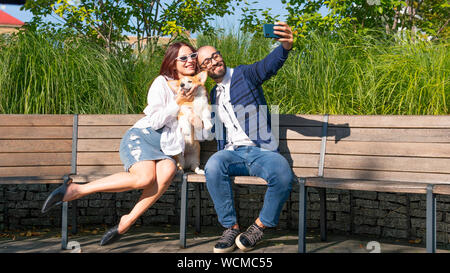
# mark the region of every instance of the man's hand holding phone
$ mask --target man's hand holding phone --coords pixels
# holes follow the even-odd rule
[[[263,26],[264,32],[264,36],[267,37],[271,37],[277,39],[277,41],[281,42],[283,47],[287,50],[288,50],[292,49],[293,45],[293,36],[292,31],[290,27],[287,23],[283,22],[276,22],[276,23],[273,27],[273,31],[272,33],[271,26],[267,25]],[[274,37],[274,35],[278,36],[279,38]]]

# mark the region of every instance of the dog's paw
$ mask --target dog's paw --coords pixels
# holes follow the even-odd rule
[[[189,120],[192,125],[197,129],[201,129],[203,125],[202,122],[202,120],[196,115],[192,115]]]
[[[204,129],[210,131],[213,126],[211,121],[209,120],[204,120],[203,123]]]
[[[197,168],[196,167],[194,171],[197,175],[198,174],[204,175],[205,174],[204,170],[203,170],[198,167]]]
[[[184,170],[182,169],[178,169],[176,173],[176,176],[183,176],[184,174]]]

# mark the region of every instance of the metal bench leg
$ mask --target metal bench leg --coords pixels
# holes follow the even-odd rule
[[[188,194],[187,187],[187,176],[188,175],[184,174],[182,179],[181,196],[181,206],[180,227],[180,247],[182,248],[186,248],[186,237],[187,217],[187,202],[188,197],[187,192]]]
[[[62,240],[62,244],[61,246],[62,250],[66,250],[67,249],[68,237],[68,227],[67,223],[68,213],[68,202],[63,202],[62,207],[62,228],[61,232]]]
[[[77,232],[77,214],[78,210],[77,205],[77,200],[73,200],[72,203],[72,227],[71,232],[72,234],[76,234]]]
[[[430,253],[435,253],[436,251],[436,199],[434,194],[433,193],[433,185],[428,185],[427,188],[426,212],[426,244],[427,252]]]
[[[196,218],[195,220],[196,232],[199,233],[201,232],[201,191],[200,186],[202,186],[198,183],[195,184],[196,198]]]
[[[299,181],[299,231],[298,248],[298,252],[301,253],[306,253],[306,215],[307,207],[306,209],[307,201],[307,188],[305,185],[306,180],[304,178],[300,178]]]
[[[319,188],[320,206],[320,235],[321,241],[326,241],[327,239],[327,215],[326,196],[326,188]]]

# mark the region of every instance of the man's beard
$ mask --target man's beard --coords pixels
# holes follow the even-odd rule
[[[219,74],[213,73],[210,71],[213,70],[218,66],[221,64],[219,63],[217,64],[211,68],[212,69],[208,71],[208,76],[212,78],[213,80],[223,78],[226,73],[227,67],[224,61],[220,62],[223,63],[223,70]]]

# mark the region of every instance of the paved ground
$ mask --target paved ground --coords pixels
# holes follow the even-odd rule
[[[81,230],[78,234],[69,236],[69,242],[75,246],[79,245],[79,249],[67,250],[61,250],[61,239],[58,230],[35,231],[4,234],[0,235],[0,253],[56,253],[61,252],[65,253],[76,252],[80,250],[84,253],[211,253],[213,246],[221,234],[221,228],[204,227],[201,233],[195,235],[193,227],[188,228],[187,240],[188,248],[182,250],[179,246],[178,226],[167,226],[158,226],[147,227],[140,226],[134,227],[119,241],[114,244],[102,247],[97,245],[105,231],[104,227],[87,230]],[[367,253],[374,249],[368,246],[371,241],[379,242],[380,253],[426,253],[424,242],[416,241],[396,241],[366,237],[338,235],[328,234],[328,242],[321,242],[317,233],[310,233],[307,237],[307,252],[314,253]],[[272,229],[265,232],[264,239],[252,252],[257,253],[297,253],[297,231],[276,230]],[[437,251],[450,253],[450,250],[441,248]],[[242,251],[235,250],[235,254]]]

